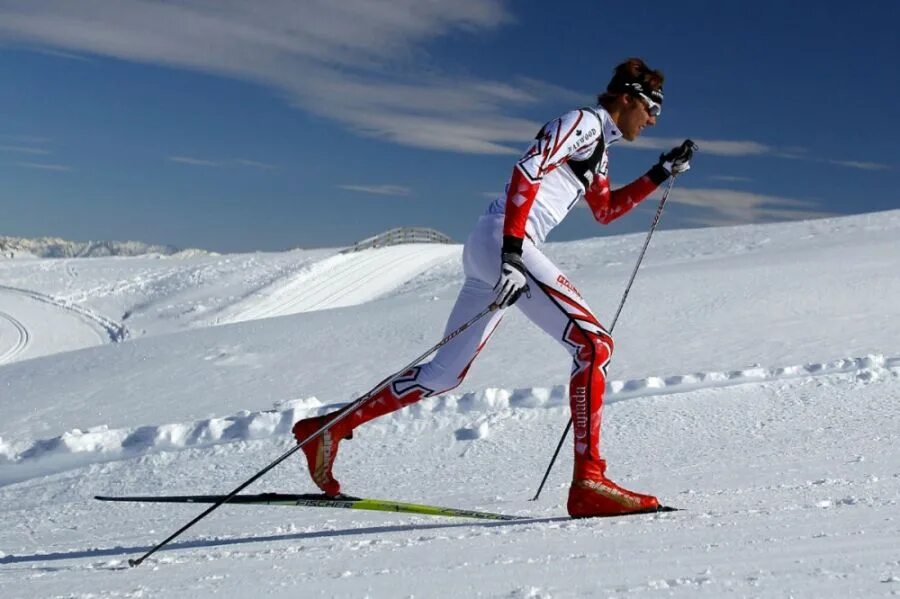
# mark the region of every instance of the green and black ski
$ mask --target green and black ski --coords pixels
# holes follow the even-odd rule
[[[333,498],[323,494],[300,494],[262,493],[233,496],[227,503],[245,505],[269,505],[299,507],[318,507],[404,513],[423,515],[505,521],[534,519],[529,516],[518,516],[496,513],[378,499],[353,497],[345,494]],[[184,495],[182,496],[94,496],[102,501],[168,503],[217,504],[227,496],[223,495]],[[661,506],[654,510],[633,512],[627,515],[680,511],[680,509],[667,506]]]
[[[363,498],[341,495],[334,497],[318,494],[297,494],[264,493],[256,494],[237,495],[229,500],[227,504],[256,505],[269,505],[336,508],[417,514],[435,516],[470,518],[488,520],[527,520],[529,517],[443,507],[431,505],[401,502],[390,500]],[[108,501],[135,502],[215,504],[224,499],[225,495],[188,495],[184,496],[95,496],[97,500]]]

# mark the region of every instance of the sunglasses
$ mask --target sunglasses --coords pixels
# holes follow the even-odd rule
[[[635,94],[643,100],[647,109],[648,113],[653,117],[659,117],[661,113],[661,104],[654,101],[646,95],[640,92],[635,92]]]

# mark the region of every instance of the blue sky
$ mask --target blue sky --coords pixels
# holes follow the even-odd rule
[[[605,87],[615,63],[639,55],[666,74],[666,103],[660,121],[633,144],[621,142],[611,150],[611,176],[614,187],[636,178],[654,163],[659,153],[689,136],[702,146],[691,171],[678,180],[661,227],[673,228],[765,222],[898,208],[900,121],[897,116],[898,2],[656,2],[626,3],[475,0],[362,0],[278,2],[94,0],[90,2],[0,0],[0,208],[0,235],[136,240],[226,251],[343,245],[397,225],[433,226],[461,240],[492,197],[500,193],[516,159],[545,120],[588,103]],[[651,202],[607,228],[596,224],[586,210],[574,212],[550,237],[555,240],[646,230],[655,206]]]

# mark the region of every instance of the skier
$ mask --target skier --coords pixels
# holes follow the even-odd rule
[[[605,225],[631,210],[669,177],[689,170],[693,145],[688,141],[660,156],[659,161],[643,176],[619,189],[609,190],[607,148],[621,139],[632,141],[646,128],[655,124],[663,107],[662,72],[650,69],[640,58],[631,58],[617,66],[605,92],[597,96],[598,106],[575,109],[546,124],[514,168],[504,196],[491,203],[466,241],[463,252],[464,282],[446,326],[447,335],[493,302],[499,307],[438,351],[432,360],[401,373],[388,386],[304,446],[309,472],[317,486],[328,496],[339,496],[340,485],[331,472],[341,439],[351,438],[352,431],[363,423],[458,386],[511,304],[516,304],[528,318],[562,344],[574,358],[569,390],[574,433],[574,474],[566,505],[572,517],[607,516],[654,510],[660,505],[655,497],[629,491],[606,478],[606,463],[600,452],[600,423],[607,368],[615,345],[608,331],[602,326],[572,282],[540,250],[548,234],[583,197],[597,220]],[[297,422],[292,432],[300,443],[335,417],[335,412]]]

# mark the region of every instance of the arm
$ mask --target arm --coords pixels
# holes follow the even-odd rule
[[[588,204],[595,219],[604,224],[608,224],[631,210],[647,197],[663,182],[671,175],[661,166],[657,164],[641,177],[634,181],[615,190],[610,191],[608,178],[602,177],[596,177],[585,195],[585,199]]]
[[[645,175],[623,187],[610,192],[608,179],[604,177],[595,177],[585,197],[596,220],[604,224],[608,224],[628,212],[649,195],[670,176],[679,175],[690,169],[690,162],[693,152],[699,148],[688,138],[680,145],[665,153],[660,155],[659,162],[650,169]]]

